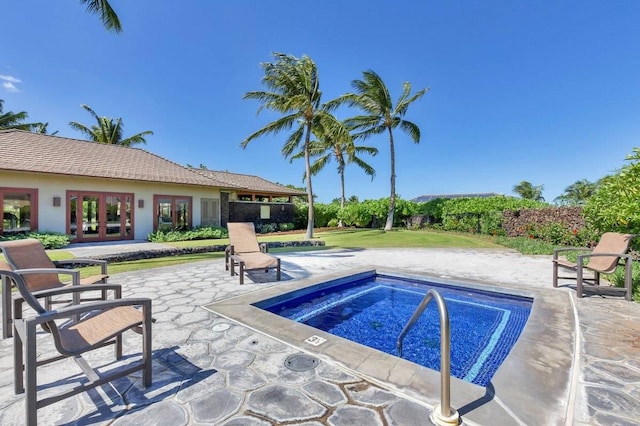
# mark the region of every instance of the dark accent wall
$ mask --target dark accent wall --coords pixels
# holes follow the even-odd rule
[[[230,207],[229,206],[229,193],[225,192],[220,192],[220,223],[222,227],[226,227],[229,220]]]
[[[250,202],[236,201],[234,202],[229,202],[229,222],[252,222],[257,225],[271,223],[292,223],[294,220],[294,203],[279,203],[257,202]],[[270,219],[260,219],[260,213],[261,206],[270,206]]]

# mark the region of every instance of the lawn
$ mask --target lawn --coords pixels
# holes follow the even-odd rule
[[[412,231],[401,229],[386,232],[374,229],[347,229],[335,231],[314,233],[314,240],[321,240],[325,242],[325,247],[299,247],[272,249],[271,252],[322,250],[333,248],[373,248],[412,247],[449,248],[453,247],[468,248],[505,248],[494,243],[493,238],[479,235],[461,234],[445,232],[419,231]],[[220,258],[225,255],[221,252],[214,252],[165,257],[133,261],[109,263],[109,274],[125,272]],[[229,243],[229,239],[216,239],[165,243],[179,248],[218,245],[225,245]],[[275,234],[257,237],[260,242],[281,241],[302,241],[305,233]],[[60,250],[48,252],[52,259],[57,260],[70,259],[74,257],[71,253]],[[88,267],[81,270],[81,276],[87,276],[98,273],[98,268]]]

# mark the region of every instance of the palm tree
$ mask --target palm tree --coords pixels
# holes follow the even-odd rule
[[[103,24],[108,31],[113,31],[119,34],[122,30],[120,21],[116,13],[107,0],[80,0],[81,3],[87,5],[87,12],[94,14],[98,14]]]
[[[585,204],[586,200],[594,194],[597,188],[597,183],[590,182],[586,179],[582,179],[565,188],[564,193],[557,197],[554,201],[561,204],[574,205],[580,206]]]
[[[337,164],[337,170],[340,177],[341,190],[340,205],[343,209],[346,203],[345,192],[345,185],[344,174],[346,165],[353,163],[360,167],[363,171],[373,179],[376,170],[357,155],[362,154],[368,154],[373,156],[377,155],[378,151],[376,147],[362,146],[356,146],[352,137],[347,128],[341,123],[336,120],[337,123],[332,130],[319,125],[311,130],[318,139],[311,142],[310,149],[311,156],[317,157],[310,168],[312,175],[316,175],[334,158]],[[292,159],[301,157],[304,154],[301,152],[292,157]],[[306,174],[302,179],[306,179]],[[342,226],[341,221],[339,226]]]
[[[286,141],[281,153],[287,157],[293,155],[301,149],[304,154],[305,166],[306,186],[308,199],[308,223],[305,238],[309,239],[313,238],[314,219],[313,206],[314,201],[311,175],[310,154],[310,144],[312,129],[324,122],[327,127],[336,119],[328,111],[321,106],[321,94],[317,67],[312,59],[306,56],[299,58],[288,54],[274,53],[275,61],[261,64],[265,74],[261,81],[268,91],[257,91],[247,92],[242,99],[254,99],[263,103],[258,110],[258,114],[262,109],[268,109],[284,115],[250,135],[240,144],[244,149],[252,141],[266,134],[275,134],[295,128]]]
[[[0,99],[0,130],[11,129],[23,130],[28,131],[36,131],[42,123],[23,123],[28,118],[28,114],[24,111],[16,113],[9,111],[3,114],[3,104],[4,100]]]
[[[534,186],[529,181],[523,181],[513,187],[513,191],[522,197],[522,198],[537,201],[544,201],[542,194],[544,187],[543,185]]]
[[[128,147],[137,144],[146,144],[145,136],[149,135],[153,135],[153,131],[144,131],[123,140],[122,131],[123,133],[123,124],[121,118],[114,119],[105,117],[101,117],[96,114],[93,109],[86,105],[82,104],[81,106],[92,115],[97,122],[97,125],[93,125],[89,127],[77,122],[70,122],[69,125],[74,129],[79,131],[84,134],[92,141],[107,144],[113,144]]]
[[[354,117],[346,121],[347,126],[359,131],[354,137],[359,138],[367,138],[372,135],[387,132],[389,137],[391,167],[390,186],[390,200],[388,214],[385,226],[385,231],[391,230],[393,225],[396,195],[395,190],[395,150],[393,129],[399,128],[407,133],[416,144],[420,142],[420,128],[412,122],[403,119],[410,104],[422,97],[429,90],[425,87],[411,96],[411,84],[407,82],[403,83],[403,90],[394,107],[388,89],[378,74],[371,70],[363,72],[363,80],[353,80],[351,84],[355,92],[344,95],[336,101],[340,103],[345,102],[351,106],[355,106],[363,110],[367,114]]]

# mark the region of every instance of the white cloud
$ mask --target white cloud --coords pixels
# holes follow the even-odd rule
[[[21,80],[12,76],[8,75],[0,75],[0,80],[2,80],[2,87],[6,90],[10,92],[19,92],[19,90],[16,86],[16,83],[21,83]]]
[[[12,92],[19,92],[19,89],[11,82],[6,82],[6,81],[2,83],[2,87],[6,89],[7,91]]]

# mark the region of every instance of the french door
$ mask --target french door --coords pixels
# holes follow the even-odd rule
[[[73,242],[103,241],[133,239],[133,223],[132,208],[133,194],[120,193],[87,192],[73,191],[67,191],[67,208],[68,216],[67,233],[72,236]]]

